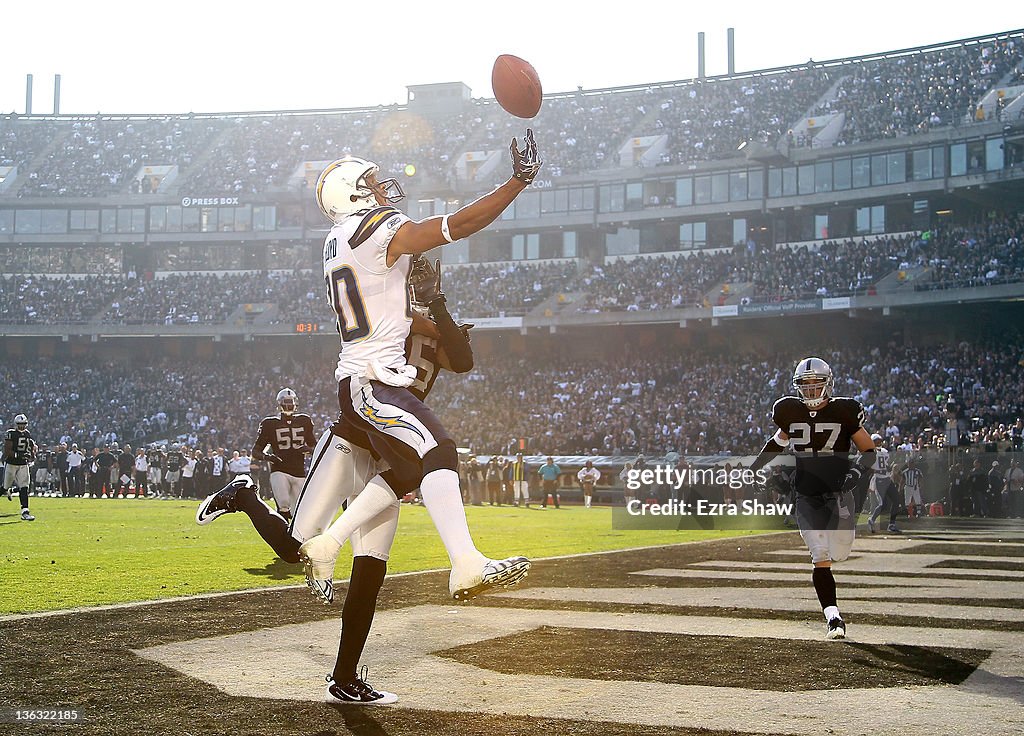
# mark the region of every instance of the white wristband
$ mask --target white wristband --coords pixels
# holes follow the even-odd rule
[[[454,242],[449,229],[449,219],[450,215],[447,214],[442,217],[441,224],[441,233],[442,235],[448,243]]]

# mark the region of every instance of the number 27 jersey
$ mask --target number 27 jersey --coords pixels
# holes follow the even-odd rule
[[[394,207],[382,206],[355,213],[335,225],[326,237],[323,253],[324,276],[331,305],[336,314],[342,343],[336,375],[338,382],[349,376],[364,376],[370,362],[380,363],[383,367],[398,368],[405,365],[405,343],[412,322],[407,281],[412,257],[404,253],[390,268],[387,264],[388,246],[397,231],[409,218]]]
[[[850,466],[849,457],[853,436],[863,425],[865,418],[862,405],[855,398],[833,397],[820,409],[812,410],[798,398],[790,396],[779,399],[772,408],[772,420],[789,438],[790,448],[796,458],[796,473],[793,481],[797,491],[808,496],[839,491]]]

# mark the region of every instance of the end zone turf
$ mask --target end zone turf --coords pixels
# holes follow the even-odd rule
[[[197,594],[304,583],[301,566],[284,563],[261,541],[243,514],[225,515],[206,528],[194,524],[195,503],[146,499],[31,499],[37,522],[20,522],[14,502],[6,509],[0,499],[0,527],[3,537],[0,615],[159,599]],[[519,508],[466,507],[470,526],[481,549],[498,558],[514,553],[542,557],[664,544],[725,536],[723,532],[655,531],[613,531],[610,508],[519,509]],[[398,534],[389,567],[391,573],[446,568],[449,560],[423,507],[403,505]],[[346,547],[338,563],[339,579],[347,577],[351,561]]]

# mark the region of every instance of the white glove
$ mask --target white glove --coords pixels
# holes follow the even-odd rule
[[[416,379],[416,371],[415,367],[408,365],[404,365],[400,368],[394,368],[385,366],[381,361],[371,361],[367,366],[366,373],[366,377],[395,387],[407,387],[413,384]]]

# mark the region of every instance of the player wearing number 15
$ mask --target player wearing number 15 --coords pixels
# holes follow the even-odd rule
[[[342,419],[366,434],[374,451],[392,468],[390,476],[377,475],[344,512],[355,529],[387,509],[398,498],[417,487],[451,561],[450,592],[457,600],[472,596],[489,586],[514,583],[525,575],[530,563],[523,557],[492,561],[477,550],[468,530],[457,473],[458,459],[455,443],[433,413],[410,389],[417,380],[416,367],[407,364],[405,345],[413,321],[408,285],[413,256],[475,234],[491,224],[533,180],[541,166],[533,133],[529,130],[522,150],[514,138],[511,144],[512,176],[496,189],[451,214],[414,221],[393,206],[405,196],[396,180],[378,181],[378,165],[360,158],[343,158],[328,165],[318,179],[315,192],[318,206],[333,225],[325,240],[323,252],[324,275],[342,342],[336,373]]]
[[[304,455],[313,450],[311,443],[315,438],[315,431],[311,417],[307,414],[295,413],[297,398],[296,393],[290,388],[282,388],[277,395],[277,401],[280,411],[278,415],[265,417],[260,424],[257,438],[250,453],[256,460],[269,460],[271,486],[278,512],[289,520],[305,479]]]
[[[833,397],[834,378],[830,365],[820,358],[810,357],[799,361],[793,373],[793,387],[798,395],[780,398],[772,408],[772,418],[779,430],[767,442],[750,469],[756,471],[789,449],[795,457],[795,512],[801,535],[810,552],[813,565],[812,580],[827,623],[827,639],[841,639],[846,637],[846,627],[837,605],[835,580],[831,569],[832,563],[847,560],[854,542],[858,506],[854,493],[868,480],[875,458],[874,443],[863,425],[865,417],[861,403],[853,398]],[[859,462],[851,462],[851,445],[862,452]]]

